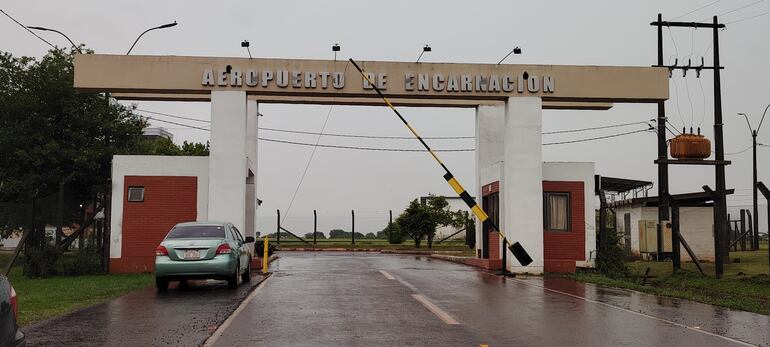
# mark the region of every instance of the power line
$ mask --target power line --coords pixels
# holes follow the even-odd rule
[[[181,119],[194,121],[206,123],[211,123],[211,121],[209,120],[199,119],[187,117],[171,114],[158,112],[156,111],[151,111],[138,108],[134,110],[152,114]]]
[[[672,21],[683,17],[698,11],[705,8],[713,5],[723,0],[716,0],[712,2],[697,8],[684,14],[677,16],[671,19]]]
[[[770,11],[768,11],[756,15],[733,21],[725,23],[728,24],[733,24],[749,20],[764,16],[768,14],[770,14]]]
[[[362,138],[381,139],[414,139],[414,137],[400,136],[388,136],[366,135],[343,134],[335,133],[323,133],[303,131],[282,129],[262,127],[257,128],[260,130],[289,133],[294,133],[312,135],[318,135],[334,137]],[[437,137],[422,137],[425,139],[472,139],[476,136],[439,136]]]
[[[317,132],[294,130],[274,128],[264,127],[259,127],[258,130],[272,131],[276,132],[326,136],[335,137],[360,138],[383,139],[414,139],[414,137],[406,136],[365,135],[352,134],[330,133]],[[621,127],[640,124],[648,124],[647,121],[631,122],[611,125],[573,129],[561,130],[546,132],[542,132],[543,135],[547,135],[580,132]],[[210,121],[164,113],[139,109],[135,110],[164,116],[207,123],[210,123]],[[467,139],[472,139],[476,136],[435,136],[433,137],[422,137],[425,139],[444,140]],[[151,117],[147,117],[153,119],[158,120],[157,118]]]
[[[30,33],[56,50],[56,46],[52,44],[34,32],[11,16],[6,12],[4,10],[0,9],[0,13],[1,12],[10,19]]]
[[[366,147],[333,145],[319,144],[282,140],[268,138],[258,137],[258,140],[271,142],[307,146],[357,150],[376,151],[399,152],[424,152],[427,150],[417,149],[408,149],[386,148]],[[541,144],[544,146],[566,144],[585,142],[623,136],[637,133],[650,131],[650,129],[644,129],[616,134],[597,137],[565,141],[546,143]],[[210,131],[210,129],[203,128],[191,125],[148,117],[149,118],[158,121],[205,131]],[[433,150],[436,152],[466,152],[475,151],[475,148],[466,148],[464,149],[445,149]]]
[[[555,134],[570,133],[587,131],[594,130],[611,128],[628,126],[632,125],[641,124],[649,124],[645,121],[637,121],[639,122],[634,122],[619,124],[603,126],[593,127],[578,129],[561,130],[559,131],[544,132],[541,134],[546,135]]]
[[[280,143],[298,145],[306,146],[330,148],[375,151],[398,152],[428,152],[424,149],[407,149],[385,148],[366,147],[348,146],[336,145],[318,144],[299,142],[273,139],[258,137],[258,139],[263,141]],[[475,151],[474,147],[464,149],[442,149],[432,150],[435,152],[468,152]]]
[[[639,130],[621,133],[617,134],[591,138],[582,139],[565,141],[547,143],[543,143],[542,146],[554,145],[567,144],[583,142],[598,140],[617,137],[627,135],[643,132],[648,132],[655,129],[642,129],[644,130]]]
[[[716,16],[722,16],[741,10],[755,5],[760,3],[764,1],[765,0],[757,0],[757,1],[747,4],[731,10],[720,13]],[[712,18],[706,18],[701,21],[705,21]]]
[[[176,125],[183,126],[189,128],[201,130],[206,131],[210,131],[210,129],[200,127],[171,121],[164,120],[149,116],[144,116],[145,118],[150,119],[157,121]]]

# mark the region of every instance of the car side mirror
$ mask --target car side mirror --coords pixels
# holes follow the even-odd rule
[[[245,242],[248,243],[253,243],[255,242],[255,238],[251,236],[247,236],[246,238],[245,236]]]

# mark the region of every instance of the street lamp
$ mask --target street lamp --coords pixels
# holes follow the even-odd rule
[[[126,54],[127,55],[129,55],[131,51],[142,36],[148,32],[153,30],[162,29],[173,27],[177,25],[177,24],[176,20],[174,22],[147,29],[139,35]]]
[[[432,49],[427,43],[423,48],[420,55],[419,56],[416,62],[416,63],[420,63],[419,62],[424,53],[433,51],[432,50]]]
[[[341,51],[341,46],[337,43],[336,43],[332,46],[332,50],[334,53],[334,60],[336,63],[337,57],[337,52]]]
[[[252,59],[252,55],[251,55],[249,47],[250,47],[250,44],[248,40],[243,40],[241,43],[241,47],[243,47],[247,49],[248,53],[250,59]]]
[[[71,43],[72,47],[80,53],[80,49],[70,38],[60,31],[53,29],[43,27],[33,26],[28,26],[27,28],[35,30],[44,31],[49,31],[57,33],[61,35],[65,38]]]
[[[763,113],[763,115],[757,128],[752,130],[752,128],[747,115],[744,113],[738,113],[738,115],[742,115],[746,120],[752,137],[753,157],[753,183],[752,187],[753,193],[753,204],[752,225],[754,230],[754,234],[752,238],[752,247],[755,251],[759,249],[758,224],[758,189],[757,184],[758,180],[757,173],[757,136],[767,112],[770,107],[769,103]]]
[[[512,54],[516,54],[517,55],[522,53],[522,51],[520,47],[519,46],[515,46],[512,50],[501,59],[497,64],[498,65],[499,65]]]

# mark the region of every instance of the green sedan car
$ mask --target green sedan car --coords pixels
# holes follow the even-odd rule
[[[255,242],[253,237],[244,238],[238,229],[231,223],[217,222],[188,222],[175,225],[156,249],[155,272],[157,289],[162,291],[167,289],[170,281],[180,281],[180,285],[184,285],[188,279],[209,279],[226,280],[231,289],[237,288],[240,279],[244,282],[249,282],[251,278],[251,253],[246,244]]]

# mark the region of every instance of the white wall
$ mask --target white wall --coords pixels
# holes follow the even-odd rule
[[[504,159],[504,173],[505,187],[501,191],[501,200],[505,200],[505,206],[502,213],[506,226],[504,230],[505,236],[512,242],[519,242],[534,261],[529,265],[523,266],[513,259],[511,270],[515,272],[542,273],[544,264],[543,242],[542,197],[542,102],[540,97],[509,97],[506,103]]]
[[[231,222],[241,231],[245,230],[245,225],[247,161],[246,135],[247,123],[247,103],[245,91],[211,91],[211,139],[209,167],[209,219],[213,220]]]
[[[590,162],[545,162],[543,165],[543,181],[582,181],[584,184],[584,197],[585,239],[585,261],[580,261],[576,262],[576,266],[581,267],[593,267],[596,247],[595,210],[595,201],[594,186],[595,164]]]
[[[503,185],[502,162],[504,157],[505,121],[505,113],[506,109],[504,105],[494,106],[486,105],[482,105],[476,108],[476,124],[475,133],[476,149],[475,153],[476,171],[476,201],[481,207],[482,201],[482,187],[495,181],[499,181],[501,191]],[[477,220],[475,233],[476,239],[475,246],[478,252],[482,247],[482,224]],[[504,220],[500,220],[499,227],[505,231]],[[504,210],[503,204],[505,199],[500,198],[501,210]]]
[[[680,232],[691,248],[697,257],[701,260],[714,261],[713,224],[713,209],[710,207],[682,207],[680,210]],[[646,220],[657,221],[657,207],[642,207],[639,205],[625,205],[627,206],[615,207],[616,219],[619,232],[625,232],[624,221],[624,213],[630,213],[631,226],[631,250],[633,255],[640,256],[639,245],[639,229],[638,224],[640,220]],[[682,247],[680,253],[680,257],[682,261],[692,261],[683,246]]]
[[[110,223],[110,258],[121,258],[122,246],[122,235],[124,180],[125,176],[196,176],[198,181],[197,194],[197,220],[202,221],[208,220],[208,184],[209,158],[202,156],[139,156],[115,155],[112,162],[112,189]]]

